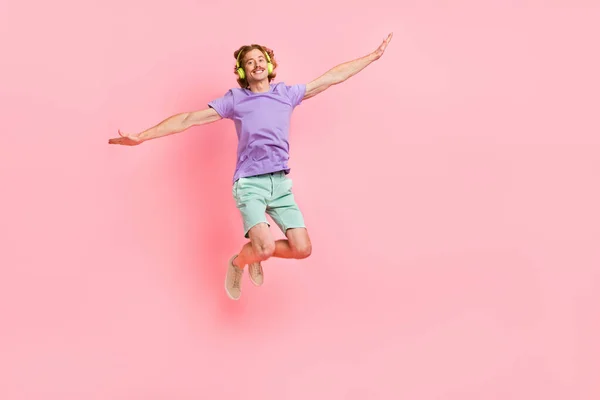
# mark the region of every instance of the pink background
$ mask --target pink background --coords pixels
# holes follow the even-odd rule
[[[0,2],[0,109],[2,114],[0,240],[0,399],[141,399],[600,399],[600,217],[599,58],[600,4],[594,1],[374,1],[352,5],[349,1],[257,2],[143,1]],[[314,243],[313,257],[302,261],[271,260],[265,264],[266,284],[256,289],[245,277],[242,300],[230,301],[222,290],[226,260],[242,245],[241,222],[230,193],[236,141],[233,125],[227,120],[132,148],[107,145],[118,129],[140,131],[175,113],[199,109],[234,85],[233,50],[255,41],[272,47],[280,64],[278,80],[291,84],[311,80],[335,65],[373,51],[391,30],[395,36],[383,58],[349,81],[303,103],[293,115],[291,176]]]

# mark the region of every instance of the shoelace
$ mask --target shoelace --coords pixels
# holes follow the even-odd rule
[[[260,264],[251,264],[250,266],[252,275],[260,275]]]
[[[233,288],[239,289],[240,287],[241,279],[240,279],[242,275],[241,271],[236,268],[235,269],[234,278],[232,286],[233,286]]]

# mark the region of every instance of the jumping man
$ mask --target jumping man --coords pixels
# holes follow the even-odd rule
[[[247,264],[250,280],[259,287],[265,279],[261,263],[272,257],[292,259],[302,259],[310,256],[312,247],[303,216],[294,199],[288,165],[289,155],[289,130],[292,111],[302,102],[353,76],[381,57],[392,38],[391,32],[377,49],[365,56],[339,65],[307,84],[287,85],[283,83],[271,83],[276,75],[277,62],[271,49],[257,44],[243,46],[234,52],[236,63],[234,70],[240,87],[231,89],[222,96],[208,103],[208,107],[199,111],[182,113],[171,116],[153,127],[139,133],[127,134],[119,131],[119,138],[109,139],[109,143],[133,146],[149,140],[181,132],[193,126],[209,124],[222,119],[231,119],[234,123],[238,137],[237,162],[233,178],[232,194],[243,220],[243,235],[249,240],[240,251],[229,259],[225,279],[226,294],[235,301],[241,297],[241,285],[244,268]],[[275,241],[265,214],[270,216],[287,238]]]

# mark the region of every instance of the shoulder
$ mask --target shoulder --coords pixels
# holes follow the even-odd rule
[[[237,87],[239,88],[230,88],[219,97],[216,100],[235,103],[235,102],[239,101],[240,98],[246,96],[247,94],[244,90],[244,89]]]
[[[273,92],[287,96],[295,97],[299,94],[303,95],[306,90],[306,84],[301,83],[295,84],[288,84],[284,82],[280,82],[273,85]]]
[[[288,89],[287,84],[286,86],[285,82],[276,82],[278,83],[273,83],[271,84],[272,90],[272,92],[279,93],[286,93]]]
[[[285,82],[280,82],[272,84],[274,90],[286,91],[293,90],[300,87],[305,86],[305,84],[300,84],[302,83],[296,84],[288,84]]]
[[[247,92],[243,89],[239,87],[234,87],[236,88],[230,88],[226,93],[226,95],[237,97],[241,95],[247,94],[245,93]]]
[[[233,87],[229,89],[228,89],[225,91],[223,96],[238,96],[246,93],[246,90],[242,88],[238,87]]]

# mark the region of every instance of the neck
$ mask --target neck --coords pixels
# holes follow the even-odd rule
[[[249,85],[248,89],[253,92],[256,93],[268,92],[270,89],[270,84],[268,78],[262,79],[264,80],[254,82],[250,82]]]

